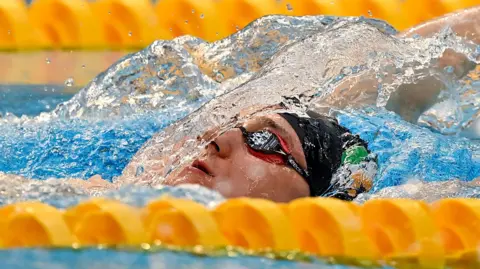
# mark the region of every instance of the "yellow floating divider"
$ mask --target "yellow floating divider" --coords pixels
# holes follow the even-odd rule
[[[444,6],[446,11],[448,12],[452,12],[456,10],[472,7],[479,5],[480,5],[480,1],[476,0],[438,0],[440,1],[440,5]]]
[[[60,210],[36,201],[19,203],[0,207],[0,249],[31,247],[69,247],[107,245],[137,247],[148,249],[164,246],[170,250],[185,250],[208,255],[208,250],[226,255],[235,249],[244,254],[253,255],[271,254],[264,257],[288,257],[276,253],[304,253],[321,257],[331,257],[336,261],[355,261],[362,264],[380,263],[402,268],[478,268],[480,264],[478,257],[478,248],[480,241],[480,199],[444,199],[429,205],[420,201],[401,199],[379,199],[367,201],[363,206],[331,198],[304,198],[295,200],[287,204],[279,204],[263,199],[238,198],[225,201],[212,210],[192,201],[168,197],[162,197],[141,208],[132,207],[114,200],[96,198],[79,204],[66,210]]]
[[[115,48],[141,48],[150,44],[157,39],[170,39],[174,36],[164,26],[158,24],[158,19],[154,11],[150,0],[102,0],[90,3],[90,5],[95,15],[99,18],[101,25],[96,25],[96,29],[101,29],[103,36],[103,40],[107,46]]]
[[[309,1],[301,0],[290,0],[286,5],[283,13],[281,14],[290,15],[302,16],[307,15],[319,15],[317,14],[336,16],[348,16],[349,12],[349,5],[351,5],[352,1],[346,0],[307,0]]]
[[[405,0],[402,4],[402,12],[404,16],[408,16],[414,20],[409,23],[400,23],[401,27],[398,28],[401,30],[406,29],[415,25],[415,24],[429,20],[447,13],[450,11],[456,10],[458,8],[450,8],[442,3],[441,0],[425,0],[421,1],[415,0]],[[454,0],[457,2],[462,2],[458,0]]]
[[[480,200],[474,199],[446,199],[437,202],[432,205],[432,210],[435,221],[441,231],[442,236],[447,254],[477,249],[480,243]]]
[[[99,48],[102,42],[97,20],[93,14],[86,0],[34,0],[29,9],[29,16],[31,21],[35,27],[46,36],[54,48],[79,48],[86,49]]]
[[[323,256],[342,256],[368,258],[372,259],[379,258],[378,251],[372,241],[363,234],[361,220],[358,213],[359,209],[355,204],[333,199],[321,198],[305,198],[294,201],[289,204],[289,215],[301,250]]]
[[[159,241],[163,243],[181,246],[191,246],[200,245],[209,247],[226,245],[226,240],[220,232],[214,218],[204,206],[189,200],[185,200],[170,198],[163,198],[152,202],[147,205],[144,210],[144,223],[149,242]]]
[[[266,15],[282,14],[300,16],[307,15],[362,16],[385,20],[399,30],[403,30],[449,12],[480,5],[480,0],[308,0],[158,0],[155,5],[149,0],[35,0],[27,10],[23,0],[2,0],[0,4],[0,50],[60,48],[65,49],[103,49],[107,48],[122,49],[135,49],[142,48],[159,39],[170,39],[182,35],[193,35],[209,41],[219,40],[238,31],[254,20]]]
[[[370,238],[375,242],[380,252],[384,257],[391,258],[415,258],[421,266],[428,268],[443,268],[445,264],[445,255],[439,231],[432,218],[428,206],[424,203],[420,201],[398,199],[390,199],[388,200],[371,200],[366,202],[361,209],[360,213],[365,231]]]
[[[137,209],[121,203],[120,202],[103,199],[92,199],[92,200],[82,203],[66,211],[65,216],[65,220],[75,238],[75,242],[81,245],[115,244],[136,245],[147,242],[146,234],[142,223],[140,211]]]
[[[229,200],[219,206],[215,209],[214,214],[221,231],[231,245],[257,250],[267,249],[282,250],[297,249],[297,243],[294,237],[290,223],[287,216],[282,208],[273,202],[259,199],[238,198]]]
[[[216,3],[216,7],[220,16],[220,21],[226,24],[230,33],[234,33],[243,28],[254,20],[266,15],[281,14],[285,14],[285,5],[275,0],[218,0]],[[226,36],[219,36],[219,38],[223,38]]]
[[[44,48],[48,47],[48,42],[45,36],[42,35],[33,28],[30,22],[26,5],[23,0],[9,0],[7,1],[0,1],[0,49],[5,50],[25,49],[36,48]]]
[[[0,209],[0,248],[30,247],[67,246],[71,246],[72,242],[72,237],[68,227],[64,221],[62,213],[55,208],[38,202],[25,202],[6,206]]]
[[[221,15],[216,7],[217,2],[214,0],[204,0],[200,1],[196,0],[162,0],[157,2],[155,9],[160,25],[164,28],[170,30],[173,36],[192,35],[203,39],[207,41],[215,41],[222,37],[228,36],[231,32],[229,27],[227,27],[227,21],[223,20]]]

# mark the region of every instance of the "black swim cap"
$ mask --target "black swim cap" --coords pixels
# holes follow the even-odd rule
[[[309,113],[310,117],[299,117],[298,115],[289,113],[279,113],[279,115],[286,119],[295,131],[302,145],[307,164],[308,177],[306,180],[310,188],[310,196],[326,196],[326,193],[331,191],[332,177],[333,175],[341,165],[345,158],[345,152],[357,145],[364,150],[367,155],[369,153],[367,143],[358,136],[351,134],[349,130],[339,125],[336,119],[315,113]]]

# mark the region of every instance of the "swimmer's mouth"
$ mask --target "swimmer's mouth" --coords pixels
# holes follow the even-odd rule
[[[208,166],[204,162],[196,160],[192,163],[192,167],[196,168],[200,170],[206,174],[210,176],[214,176],[213,175],[210,170]]]

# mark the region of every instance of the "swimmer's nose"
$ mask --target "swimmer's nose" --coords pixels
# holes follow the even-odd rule
[[[224,133],[218,137],[210,143],[209,147],[215,154],[221,158],[228,158],[238,147],[242,145],[243,141],[241,132],[237,129],[233,129]]]

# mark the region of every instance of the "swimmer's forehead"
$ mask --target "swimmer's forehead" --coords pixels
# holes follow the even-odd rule
[[[275,121],[275,120],[268,116],[258,116],[244,123],[247,125],[253,127],[269,127],[285,133],[288,133],[286,129]]]

